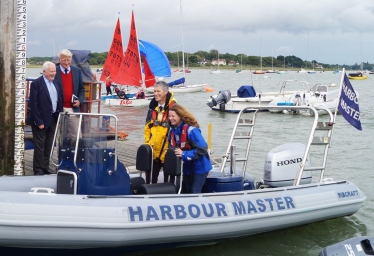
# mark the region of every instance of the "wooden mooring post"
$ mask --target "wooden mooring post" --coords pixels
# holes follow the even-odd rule
[[[13,175],[14,171],[15,157],[14,158],[15,134],[15,78],[16,56],[16,35],[17,13],[16,7],[17,5],[17,0],[1,0],[0,3],[0,175]]]

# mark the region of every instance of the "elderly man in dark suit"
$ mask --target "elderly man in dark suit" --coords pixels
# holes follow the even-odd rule
[[[60,64],[56,66],[56,72],[55,83],[62,89],[63,95],[63,111],[71,113],[75,112],[78,113],[80,112],[80,107],[83,102],[84,98],[84,87],[81,70],[77,67],[71,66],[72,54],[69,50],[64,49],[59,52],[58,56]],[[73,138],[77,135],[78,118],[76,116],[72,116],[68,119],[67,136]]]
[[[51,174],[52,173],[49,169],[49,159],[51,151],[58,117],[59,113],[63,111],[63,95],[60,87],[53,83],[56,73],[56,67],[54,63],[47,61],[42,66],[43,75],[33,81],[30,86],[29,107],[29,113],[25,123],[31,125],[32,129],[34,146],[33,167],[34,174],[37,175]]]

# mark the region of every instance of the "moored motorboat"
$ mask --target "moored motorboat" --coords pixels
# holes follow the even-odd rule
[[[207,101],[207,105],[213,110],[216,110],[224,112],[228,112],[237,113],[243,109],[247,107],[256,106],[268,106],[270,102],[284,101],[290,98],[297,93],[306,95],[311,94],[311,87],[309,83],[305,81],[293,80],[284,80],[279,86],[280,90],[276,92],[263,92],[257,94],[255,88],[252,86],[243,86],[238,89],[237,94],[233,94],[228,90],[221,90],[218,95],[210,96]],[[297,89],[289,89],[290,86],[296,88],[293,84],[297,84]],[[269,110],[272,111],[280,111],[278,110]]]
[[[322,109],[326,108],[333,112],[334,112],[337,106],[338,100],[339,89],[330,89],[329,86],[317,83],[306,92],[298,92],[290,96],[284,96],[286,97],[276,99],[269,103],[269,106],[275,106],[279,105],[284,106],[312,106],[317,109]],[[299,110],[295,111],[284,109],[282,112],[286,114],[302,114],[308,116],[314,114],[308,110]],[[318,110],[318,113],[321,115],[327,114],[327,112],[323,110]],[[279,110],[269,110],[272,112],[276,112]]]
[[[350,73],[348,74],[348,78],[352,80],[367,80],[368,78],[368,76],[363,72],[358,72],[356,73]]]
[[[118,121],[115,116],[106,114],[60,114],[57,135],[58,175],[13,177],[7,176],[0,178],[0,246],[11,247],[60,249],[109,248],[119,248],[144,251],[161,246],[165,248],[192,244],[207,241],[256,234],[354,214],[359,210],[366,198],[365,194],[354,184],[347,180],[324,179],[327,156],[335,121],[330,111],[328,121],[320,121],[316,112],[307,144],[297,143],[286,143],[270,150],[266,155],[263,180],[255,184],[253,176],[246,171],[251,144],[254,139],[254,130],[260,108],[248,120],[241,110],[235,123],[229,143],[221,165],[216,167],[210,172],[201,194],[178,194],[173,183],[144,184],[144,179],[140,175],[129,175],[126,168],[117,157],[117,135],[111,145],[107,140],[105,124],[111,123],[117,133]],[[152,150],[143,144],[138,151],[136,167],[141,171],[152,171]],[[172,150],[165,158],[164,173],[180,176],[180,162]],[[78,116],[80,127],[73,139],[64,130],[65,124],[71,115]],[[319,161],[311,161],[311,147],[320,147],[322,163],[313,166]],[[321,170],[315,183],[310,171]],[[248,148],[240,152],[235,150],[234,143],[239,149]],[[323,139],[314,133],[323,132]],[[239,163],[243,164],[242,168],[236,167]]]

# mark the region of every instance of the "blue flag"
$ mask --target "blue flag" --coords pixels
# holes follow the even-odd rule
[[[358,101],[358,97],[353,88],[345,72],[344,74],[344,78],[343,83],[341,87],[341,92],[338,105],[338,109],[341,114],[347,121],[349,123],[357,129],[362,130],[360,119],[360,113]]]

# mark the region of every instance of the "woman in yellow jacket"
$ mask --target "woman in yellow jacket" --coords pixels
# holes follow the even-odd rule
[[[168,110],[176,101],[173,96],[173,92],[169,92],[169,87],[167,83],[163,81],[158,81],[154,86],[154,97],[151,101],[149,106],[149,110],[147,115],[146,122],[144,129],[144,142],[152,147],[154,156],[153,163],[152,179],[152,183],[157,183],[158,176],[161,168],[164,162],[165,153],[168,148],[168,141],[167,139],[169,130],[168,115]],[[151,180],[150,173],[146,171],[146,183],[149,184]],[[169,177],[165,175],[164,178],[164,182],[168,182]],[[170,182],[174,183],[175,177],[170,177]]]

